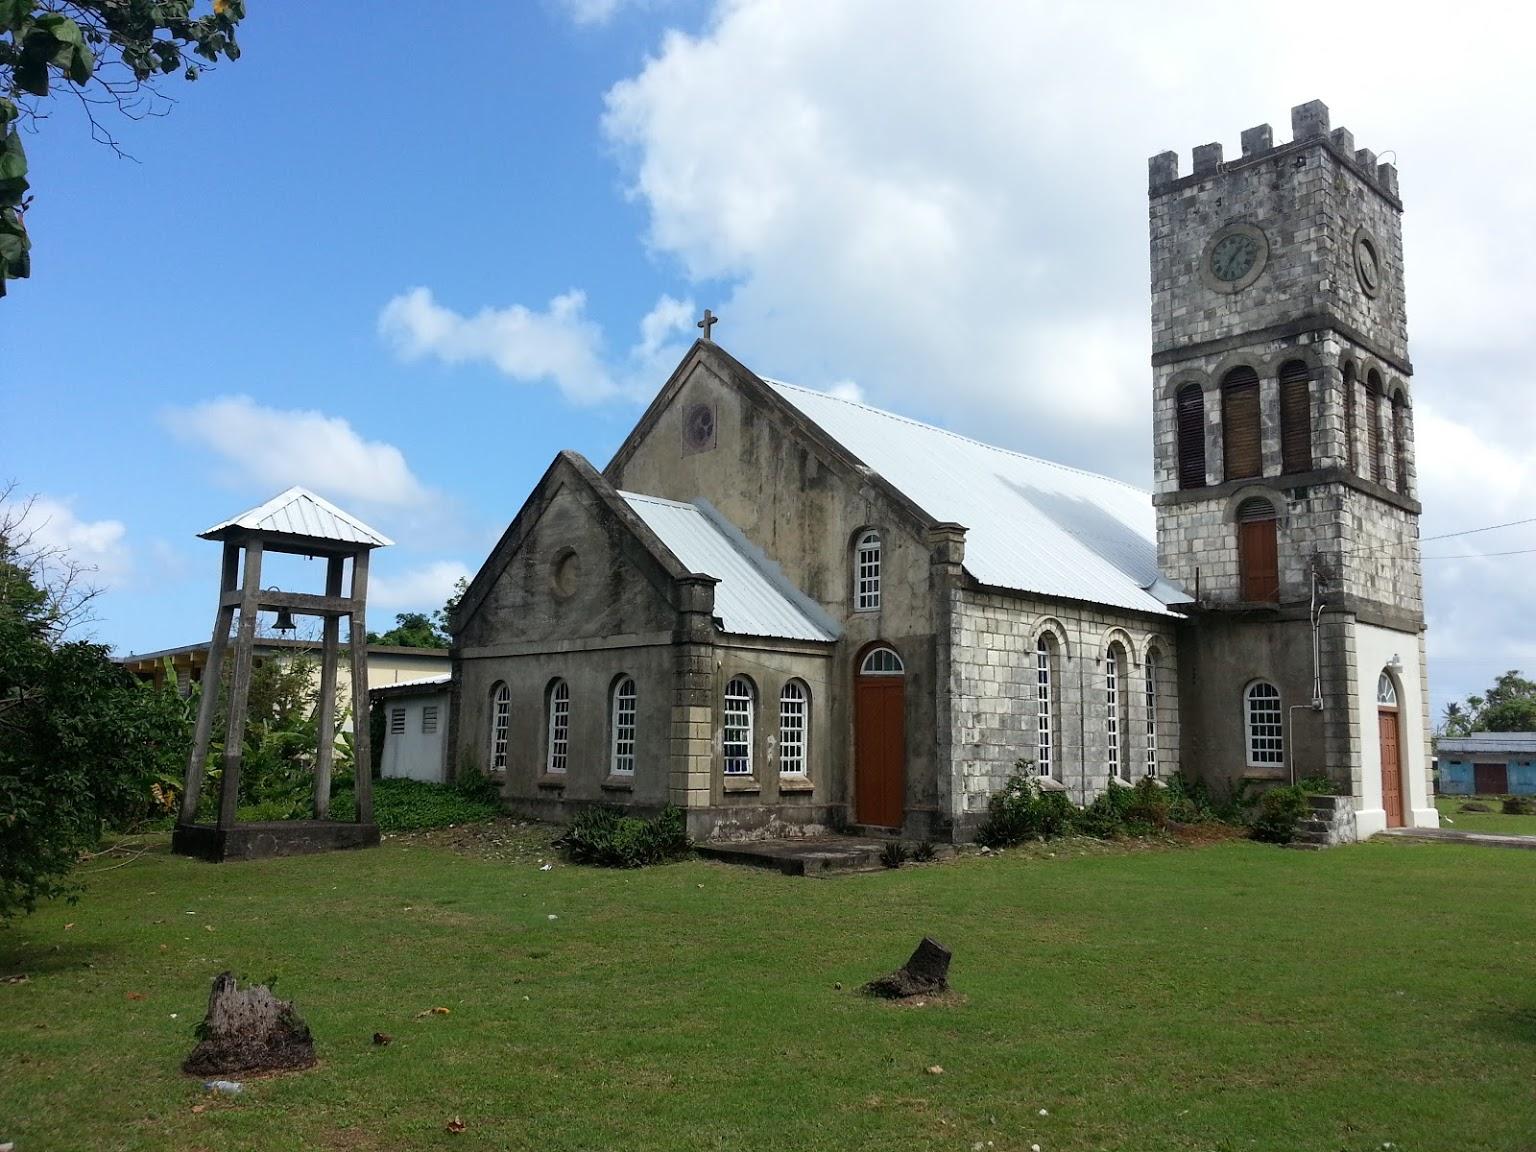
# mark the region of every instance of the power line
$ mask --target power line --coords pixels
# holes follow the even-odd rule
[[[1486,532],[1510,527],[1536,523],[1536,517],[1483,527],[1446,533],[1435,536],[1419,538],[1421,543]]]
[[[1437,556],[1425,556],[1420,559],[1425,561],[1476,558],[1480,559],[1486,558],[1516,556],[1536,553],[1536,548],[1492,553],[1478,554],[1474,553],[1468,554],[1456,554]]]

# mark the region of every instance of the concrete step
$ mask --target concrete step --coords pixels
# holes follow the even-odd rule
[[[695,849],[705,858],[733,864],[773,869],[790,876],[821,876],[840,873],[877,871],[883,867],[880,861],[885,842],[851,837],[817,837],[813,838],[737,841],[708,841],[697,844]]]

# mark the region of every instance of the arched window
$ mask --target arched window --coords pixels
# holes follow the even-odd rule
[[[1206,481],[1205,427],[1203,390],[1198,383],[1185,384],[1177,391],[1175,404],[1176,408],[1179,488],[1186,489],[1205,487]]]
[[[881,580],[882,548],[880,534],[870,529],[859,536],[855,549],[855,609],[862,611],[879,609],[881,605]]]
[[[1279,375],[1279,390],[1282,462],[1283,473],[1308,472],[1312,466],[1312,426],[1310,396],[1311,371],[1304,361],[1292,360],[1282,365]]]
[[[1366,475],[1375,482],[1382,483],[1384,478],[1384,470],[1381,403],[1382,399],[1382,384],[1380,374],[1374,369],[1367,375],[1366,390],[1366,408],[1368,469]]]
[[[637,688],[633,678],[624,675],[615,684],[612,692],[610,724],[611,734],[611,747],[610,770],[613,775],[633,775],[635,770],[636,744]]]
[[[882,646],[870,650],[865,656],[860,667],[860,675],[902,675],[905,667],[898,654],[891,648]]]
[[[1144,689],[1146,721],[1145,776],[1156,777],[1158,772],[1157,721],[1157,692],[1156,683],[1158,656],[1156,652],[1149,650],[1144,658]]]
[[[1396,685],[1389,673],[1384,671],[1379,675],[1377,698],[1378,705],[1388,707],[1397,707],[1398,699]]]
[[[785,683],[780,695],[779,720],[779,762],[781,775],[807,776],[808,757],[807,752],[810,705],[809,691],[801,681],[791,680]]]
[[[1278,561],[1277,520],[1274,505],[1264,497],[1253,497],[1242,502],[1236,513],[1238,537],[1240,599],[1245,602],[1262,603],[1278,602],[1280,593]]]
[[[1272,683],[1258,680],[1249,686],[1245,694],[1245,716],[1247,739],[1247,764],[1252,767],[1280,767],[1284,766],[1283,715],[1280,692]]]
[[[1111,777],[1129,779],[1129,767],[1125,760],[1123,742],[1127,726],[1125,684],[1126,661],[1125,648],[1117,641],[1113,641],[1106,648],[1105,669],[1106,736],[1108,771]]]
[[[566,772],[568,764],[570,707],[570,692],[568,683],[562,679],[557,679],[551,684],[547,694],[547,732],[546,771],[554,775]]]
[[[1037,746],[1036,767],[1037,775],[1048,778],[1054,775],[1058,726],[1056,716],[1056,681],[1057,641],[1051,633],[1045,631],[1039,638],[1036,648],[1037,721]]]
[[[510,707],[510,691],[506,682],[498,682],[493,687],[491,694],[491,771],[497,772],[506,770]]]
[[[1346,450],[1345,455],[1347,466],[1351,472],[1357,471],[1356,423],[1356,395],[1358,388],[1356,365],[1351,361],[1344,366],[1343,377],[1343,396]]]
[[[1262,445],[1260,411],[1260,383],[1256,372],[1248,366],[1239,366],[1228,372],[1222,382],[1222,419],[1224,454],[1224,480],[1254,477],[1262,475]]]
[[[1394,478],[1396,489],[1400,494],[1407,495],[1409,490],[1406,446],[1407,442],[1407,406],[1403,393],[1398,391],[1393,394],[1391,406],[1393,441],[1393,450]]]
[[[730,680],[725,688],[723,714],[723,741],[724,773],[729,776],[748,776],[752,775],[754,706],[755,698],[753,686],[745,677],[737,676]]]

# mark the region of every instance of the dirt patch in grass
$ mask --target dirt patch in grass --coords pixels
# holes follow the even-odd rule
[[[1188,844],[1207,844],[1246,838],[1247,830],[1239,826],[1230,824],[1212,822],[1196,824],[1170,824],[1168,831],[1170,836],[1179,843]]]
[[[449,850],[464,856],[515,863],[562,863],[561,855],[552,843],[563,830],[555,826],[498,816],[494,820],[434,829],[386,834],[382,840],[393,845]]]

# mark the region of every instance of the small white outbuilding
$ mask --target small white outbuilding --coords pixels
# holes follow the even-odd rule
[[[372,701],[384,713],[384,736],[381,767],[382,778],[406,778],[437,783],[446,782],[446,748],[451,679],[445,675],[405,681],[372,689],[369,694]]]

